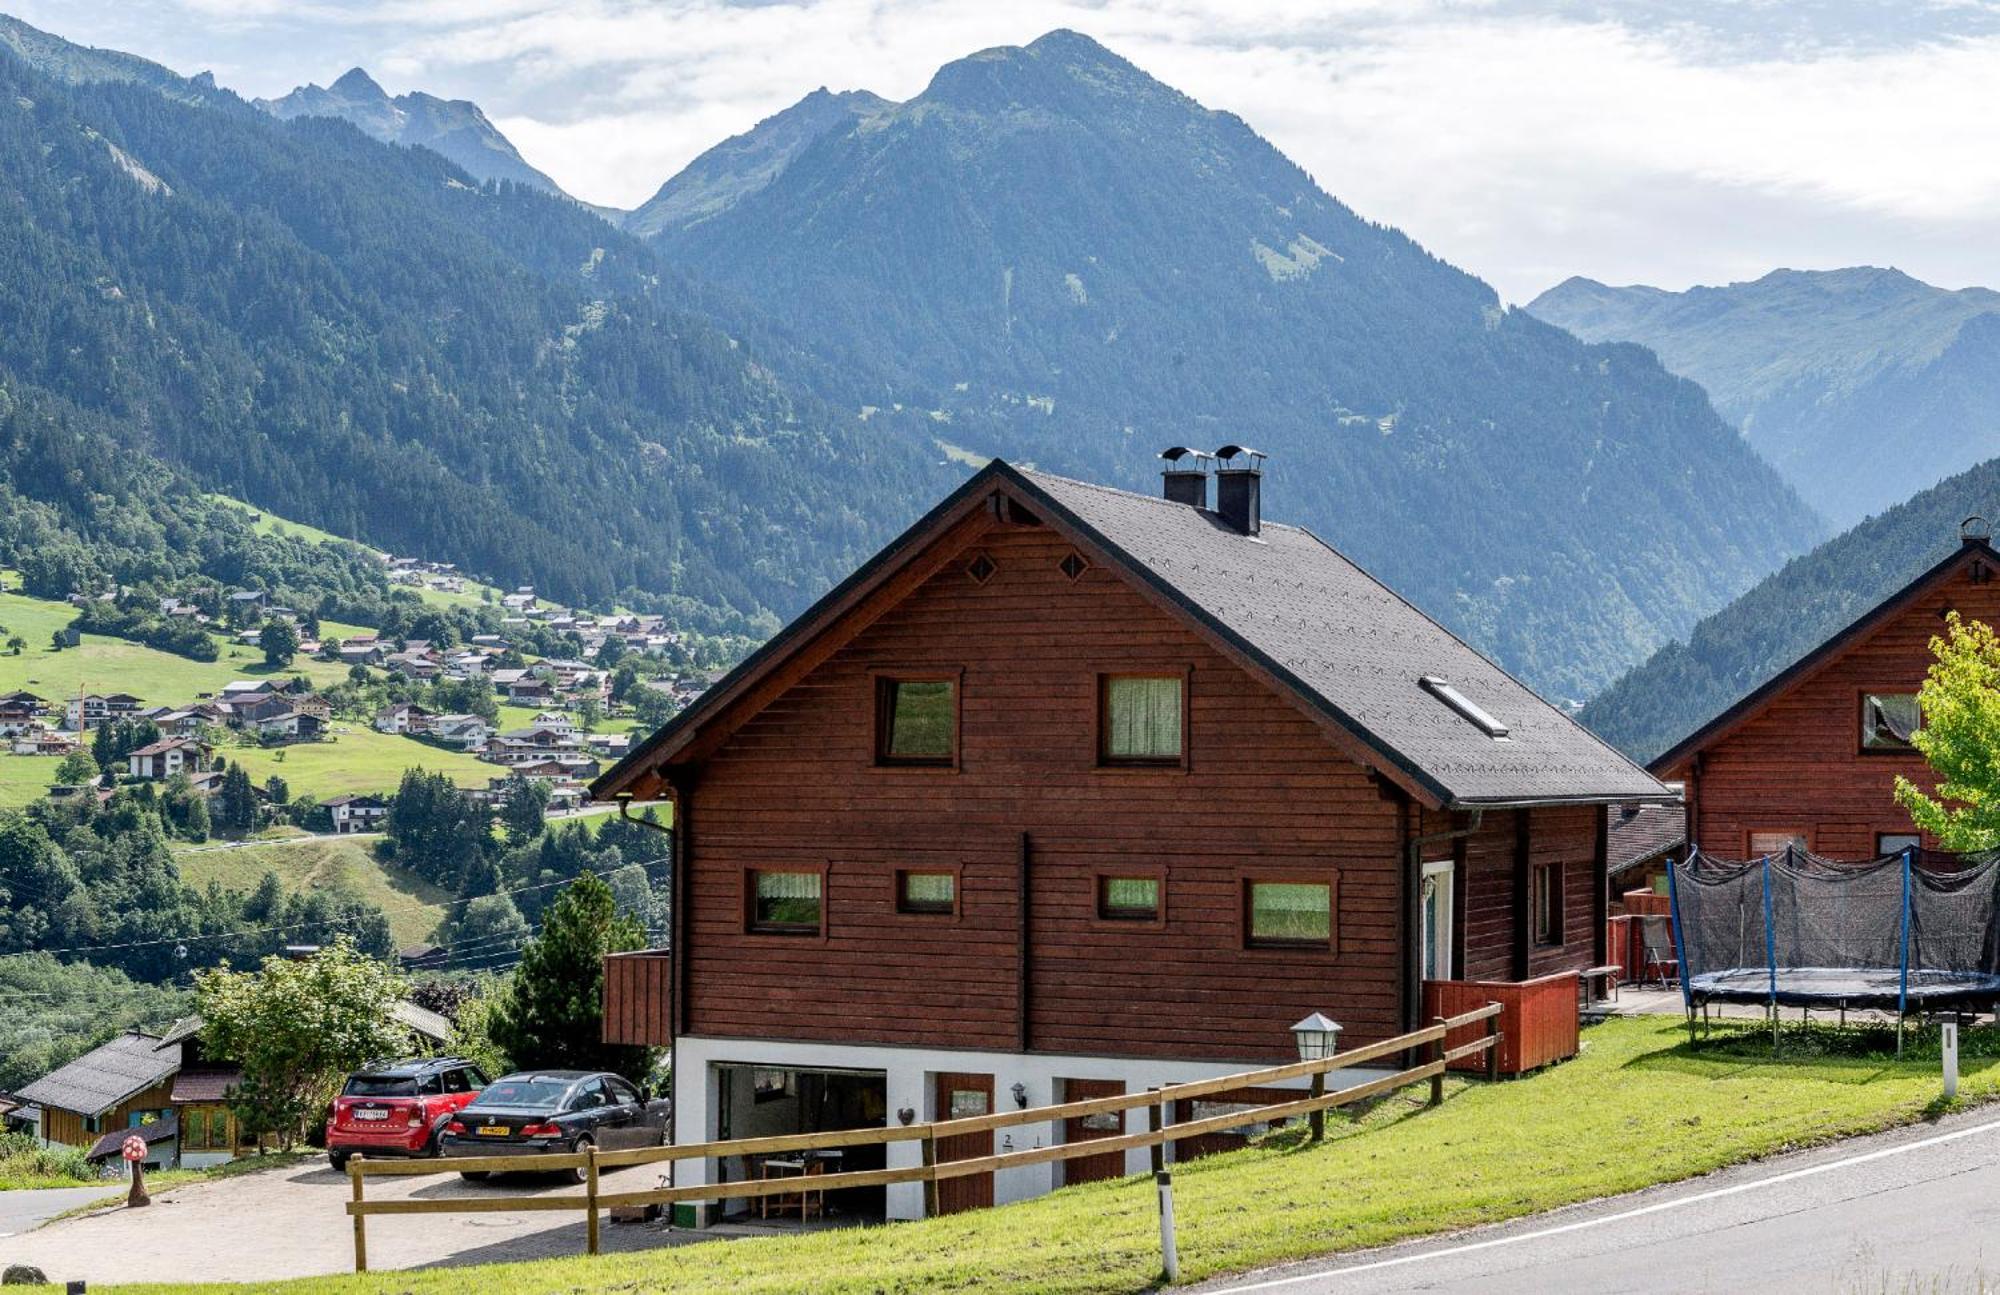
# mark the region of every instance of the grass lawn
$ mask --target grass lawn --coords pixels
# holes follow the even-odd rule
[[[370,840],[312,840],[224,849],[185,846],[176,851],[176,862],[184,881],[201,888],[213,881],[226,889],[252,890],[266,871],[275,873],[289,891],[342,891],[373,903],[385,910],[398,948],[426,941],[443,915],[451,895],[373,857]]]
[[[531,727],[535,716],[540,712],[540,708],[516,706],[502,703],[498,708],[499,729],[503,732]],[[599,733],[626,733],[638,724],[629,714],[615,719],[601,717],[595,725],[584,731]],[[572,723],[581,727],[579,717],[572,710],[568,715]]]
[[[336,721],[331,740],[296,744],[288,747],[224,746],[217,754],[243,767],[253,781],[261,784],[273,774],[283,777],[294,795],[305,793],[322,800],[341,794],[396,791],[405,770],[414,766],[449,775],[461,787],[482,787],[506,770],[457,751],[435,747],[404,736],[383,734],[360,722]]]
[[[324,686],[346,678],[346,667],[299,657],[292,667],[273,672],[266,667],[260,650],[224,642],[219,660],[207,664],[117,638],[86,633],[79,648],[56,652],[50,646],[51,634],[74,619],[74,609],[63,603],[45,601],[16,593],[0,593],[0,626],[27,639],[29,647],[20,655],[0,654],[0,694],[23,688],[56,703],[81,691],[100,693],[125,692],[157,705],[192,702],[199,692],[217,692],[225,683],[238,678],[302,674]]]
[[[1420,1087],[1381,1102],[1357,1122],[1330,1123],[1326,1145],[1306,1148],[1292,1132],[1245,1151],[1185,1164],[1175,1174],[1182,1275],[1188,1282],[1257,1266],[1499,1220],[1712,1171],[1731,1163],[1924,1117],[1939,1095],[1935,1062],[1864,1057],[1772,1058],[1752,1042],[1689,1053],[1678,1018],[1621,1019],[1586,1031],[1583,1056],[1534,1078],[1489,1087],[1453,1081],[1443,1110],[1425,1110]],[[1144,1176],[1074,1188],[999,1209],[894,1226],[508,1265],[321,1278],[263,1286],[292,1295],[432,1295],[474,1288],[490,1295],[637,1291],[840,1292],[916,1291],[1135,1292],[1153,1287],[1159,1268],[1153,1185]],[[1963,1065],[1962,1100],[1984,1100],[2000,1088],[2000,1059]],[[225,1286],[148,1286],[148,1292],[223,1291]],[[423,1226],[415,1219],[380,1219],[372,1227]]]
[[[19,756],[0,753],[0,810],[20,809],[43,796],[54,779],[62,758],[50,756]]]

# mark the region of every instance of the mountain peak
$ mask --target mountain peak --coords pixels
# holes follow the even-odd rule
[[[1039,57],[1059,61],[1068,65],[1092,65],[1118,67],[1130,66],[1125,61],[1095,39],[1072,29],[1060,28],[1049,31],[1025,46],[1026,51]]]
[[[330,85],[332,91],[351,98],[373,98],[388,99],[387,93],[362,67],[353,67]]]

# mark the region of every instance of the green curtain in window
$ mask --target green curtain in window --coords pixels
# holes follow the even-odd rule
[[[933,905],[949,907],[953,902],[955,890],[955,875],[950,873],[909,873],[904,876],[905,898],[910,905]]]
[[[1181,752],[1182,724],[1182,680],[1178,677],[1119,677],[1108,680],[1106,756],[1113,759],[1177,759]]]
[[[756,879],[757,919],[764,922],[792,924],[816,924],[819,919],[822,877],[816,872],[787,872],[759,871]]]
[[[1324,941],[1330,938],[1330,886],[1323,884],[1301,883],[1257,883],[1252,886],[1251,934],[1253,938],[1292,941]]]
[[[1107,911],[1128,913],[1142,911],[1149,914],[1158,912],[1158,880],[1154,878],[1105,878],[1104,883],[1104,906]]]

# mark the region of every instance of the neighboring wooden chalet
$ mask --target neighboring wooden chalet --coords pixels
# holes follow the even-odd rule
[[[205,1167],[256,1151],[259,1139],[241,1127],[229,1105],[230,1090],[242,1080],[240,1066],[204,1054],[199,1016],[189,1016],[159,1035],[131,1029],[20,1089],[14,1100],[40,1111],[34,1133],[43,1144],[84,1148],[93,1160],[116,1161],[125,1135],[137,1132],[148,1142],[147,1167]],[[409,1030],[417,1046],[429,1050],[442,1046],[451,1033],[451,1021],[411,1002],[399,1002],[389,1007],[388,1018]]]
[[[1159,499],[992,463],[593,785],[595,799],[672,800],[676,827],[670,953],[616,957],[607,966],[607,1037],[673,1045],[678,1142],[880,1123],[903,1109],[927,1118],[1205,1077],[1296,1058],[1291,1024],[1317,1010],[1342,1023],[1344,1046],[1385,1038],[1421,1022],[1427,981],[1531,978],[1604,962],[1607,806],[1668,796],[1667,789],[1307,531],[1259,521],[1261,475],[1248,467],[1216,472],[1220,507],[1207,508],[1207,473],[1171,470]],[[1034,1194],[1063,1179],[1042,1167],[971,1182],[957,1205]],[[921,1191],[897,1184],[882,1205],[895,1218],[922,1212]],[[680,1167],[690,1183],[717,1168],[694,1160]],[[1145,1160],[1111,1156],[1113,1174]]]
[[[242,1137],[226,1104],[226,1092],[241,1076],[234,1066],[204,1064],[194,1034],[199,1020],[158,1035],[132,1029],[19,1090],[19,1097],[41,1108],[38,1136],[44,1144],[84,1148],[97,1159],[115,1158],[126,1134],[139,1131],[148,1143],[147,1167],[199,1166],[221,1162],[256,1147],[255,1138]]]
[[[1967,535],[1954,552],[1671,748],[1650,765],[1656,775],[1685,783],[1687,836],[1703,850],[1727,858],[1759,857],[1795,841],[1820,855],[1856,860],[1925,842],[1892,794],[1898,774],[1929,788],[1936,779],[1908,739],[1920,722],[1916,695],[1934,658],[1928,643],[1944,630],[1944,616],[1954,609],[1965,619],[2000,625],[2000,557],[1984,536]]]

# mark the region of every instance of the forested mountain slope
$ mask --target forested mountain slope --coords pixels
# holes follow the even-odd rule
[[[1959,524],[1969,516],[1990,512],[2000,498],[2000,458],[1954,476],[1797,557],[1723,609],[1701,620],[1686,639],[1669,644],[1591,701],[1579,716],[1589,727],[1637,759],[1651,759],[1847,625],[1949,553],[1959,542]]]
[[[1612,287],[1583,278],[1569,279],[1530,303],[1528,311],[1589,341],[1631,341],[1651,347],[1670,370],[1702,384],[1723,416],[1733,421],[1805,499],[1840,526],[1903,500],[1947,476],[2000,453],[2000,293],[1982,288],[1943,290],[1891,269],[1861,267],[1821,272],[1779,270],[1753,282],[1672,292],[1643,286]]]
[[[1307,523],[1550,696],[1581,698],[1823,534],[1816,519],[1709,406],[1703,393],[1635,346],[1591,346],[1500,303],[1490,287],[1340,204],[1236,117],[1207,110],[1082,36],[1057,31],[1024,48],[992,49],[943,67],[923,94],[904,104],[807,102],[703,158],[662,196],[698,193],[654,239],[668,257],[741,293],[815,342],[895,378],[899,400],[931,410],[942,443],[1151,490],[1156,450],[1170,444],[1249,443],[1272,453],[1266,515]]]
[[[861,420],[852,408],[834,411],[788,375],[825,366],[741,313],[725,333],[652,254],[574,204],[515,185],[481,187],[433,153],[386,147],[342,122],[315,118],[280,123],[211,85],[192,104],[129,81],[56,82],[0,49],[0,385],[28,409],[72,407],[127,450],[179,464],[203,485],[383,547],[444,557],[508,583],[532,583],[563,603],[601,606],[617,596],[677,614],[696,628],[768,630],[849,569],[962,473],[944,468],[916,413]]]

